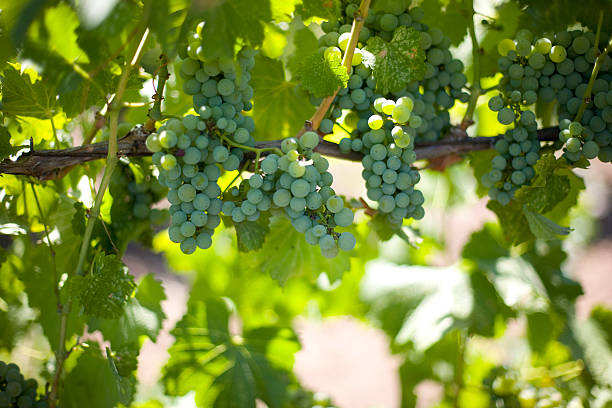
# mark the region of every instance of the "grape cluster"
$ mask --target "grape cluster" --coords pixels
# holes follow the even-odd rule
[[[602,57],[598,74],[592,85],[591,94],[585,96],[599,50],[596,49],[596,35],[589,31],[575,30],[558,32],[551,38],[535,38],[529,30],[520,30],[514,40],[506,39],[497,44],[501,56],[497,64],[504,77],[501,84],[503,93],[517,104],[529,105],[539,102],[549,103],[556,102],[558,106],[558,114],[561,131],[556,148],[564,147],[564,156],[572,163],[597,157],[603,161],[612,162],[612,59],[607,55]],[[600,33],[599,44],[607,44],[608,34]]]
[[[468,80],[462,72],[464,67],[461,61],[453,58],[449,50],[450,41],[438,28],[431,28],[421,22],[424,13],[418,6],[407,11],[401,3],[388,2],[388,9],[378,13],[371,9],[360,34],[359,41],[352,63],[354,67],[347,86],[339,91],[331,117],[323,120],[319,129],[325,133],[331,133],[334,123],[342,114],[343,109],[351,109],[356,113],[350,126],[356,128],[355,137],[368,131],[367,120],[371,112],[371,107],[375,100],[381,97],[392,98],[407,96],[414,100],[413,118],[409,125],[415,129],[417,141],[435,141],[451,126],[448,111],[454,104],[456,99],[467,101],[469,95],[462,90]],[[381,95],[376,89],[376,83],[369,68],[364,63],[361,48],[370,37],[377,36],[387,41],[391,40],[394,32],[400,26],[411,27],[421,33],[421,46],[426,52],[426,69],[424,78],[419,81],[414,81],[403,89],[397,90],[390,95]],[[352,1],[344,10],[344,16],[340,21],[323,23],[322,28],[326,34],[319,38],[320,51],[326,53],[332,52],[340,53],[346,49],[350,35],[351,23],[358,6]],[[313,104],[318,104],[319,100],[313,99]]]
[[[162,186],[152,174],[144,174],[143,179],[137,181],[129,166],[120,162],[117,169],[113,173],[109,188],[114,199],[113,203],[127,204],[132,209],[131,214],[136,220],[143,221],[145,220],[155,225],[164,225],[169,219],[169,214],[167,210],[163,209],[152,209],[151,206],[166,196],[168,191],[167,187]],[[144,163],[143,168],[148,167],[151,163]],[[121,206],[120,211],[123,210],[123,206]]]
[[[496,142],[494,147],[499,154],[492,159],[492,170],[484,175],[481,180],[484,186],[489,188],[489,196],[503,205],[507,205],[513,197],[516,190],[531,180],[536,175],[533,167],[539,159],[540,144],[537,133],[536,115],[530,110],[522,110],[519,104],[510,97],[500,94],[491,98],[488,103],[490,109],[497,112],[497,117],[499,122],[506,125],[514,123],[515,127],[505,133],[503,137]]]
[[[244,157],[244,149],[255,145],[252,135],[254,124],[253,119],[241,113],[252,108],[251,101],[253,90],[249,85],[250,71],[254,65],[254,51],[245,48],[238,53],[237,63],[233,60],[208,60],[204,59],[200,36],[195,32],[187,49],[188,57],[183,62],[179,73],[185,80],[183,91],[193,96],[194,108],[198,115],[187,115],[180,120],[173,117],[147,138],[146,145],[153,153],[153,163],[159,167],[159,182],[169,188],[168,199],[170,203],[171,223],[169,230],[170,240],[180,244],[182,252],[190,254],[198,247],[205,249],[211,247],[214,230],[220,223],[220,213],[224,203],[220,198],[222,191],[217,181],[224,170],[230,171],[238,169]],[[257,220],[258,213],[245,209],[244,213],[249,220]]]
[[[13,363],[6,363],[0,360],[0,408],[47,408],[48,404],[46,398],[37,395],[38,382],[33,379],[25,379],[17,365]]]
[[[496,406],[503,407],[538,408],[582,408],[583,406],[581,399],[575,395],[575,391],[570,388],[567,390],[569,395],[564,395],[563,391],[568,385],[560,381],[557,385],[560,389],[550,386],[540,387],[519,379],[518,373],[513,370],[504,370],[499,375],[495,376],[490,384],[490,392]]]
[[[159,182],[169,188],[168,195],[171,216],[170,239],[179,244],[185,254],[193,253],[197,247],[204,249],[211,247],[214,230],[220,223],[221,215],[229,217],[234,224],[257,221],[263,212],[281,211],[290,218],[295,229],[303,233],[310,244],[319,245],[323,255],[330,258],[336,256],[339,249],[350,251],[355,245],[355,237],[349,232],[337,233],[334,228],[351,226],[354,214],[331,188],[333,177],[327,170],[329,165],[326,159],[312,151],[320,141],[317,133],[307,132],[298,140],[291,138],[284,140],[276,153],[267,155],[259,164],[260,150],[254,148],[255,142],[251,134],[255,128],[252,118],[242,114],[252,108],[253,89],[249,86],[250,72],[254,65],[254,51],[247,49],[239,51],[237,61],[209,60],[205,58],[199,37],[200,26],[191,39],[180,72],[185,81],[183,91],[193,96],[194,108],[198,115],[187,115],[180,120],[173,117],[147,138],[146,145],[154,153],[153,162],[159,167]],[[229,185],[223,192],[218,181],[224,171],[245,170],[242,164],[249,164],[251,159],[244,154],[257,152],[254,173],[236,186]]]
[[[382,213],[387,215],[387,219],[390,224],[396,226],[402,223],[404,218],[422,219],[424,215],[424,210],[422,206],[424,199],[423,194],[413,187],[420,181],[420,175],[416,169],[411,168],[411,164],[417,159],[414,150],[415,128],[401,125],[411,122],[414,101],[407,97],[402,97],[394,101],[380,97],[374,103],[374,109],[379,113],[370,115],[367,122],[370,130],[364,133],[361,138],[352,140],[348,138],[341,139],[339,146],[342,152],[358,151],[364,154],[362,161],[363,167],[362,178],[366,181],[367,193],[368,198],[378,203],[378,210]]]
[[[344,199],[337,195],[331,186],[334,177],[328,171],[328,160],[312,150],[320,143],[318,133],[307,131],[297,140],[293,138],[284,139],[281,144],[282,155],[270,154],[261,163],[261,173],[254,173],[248,181],[247,201],[265,201],[265,208],[282,209],[296,230],[305,234],[306,241],[312,245],[319,245],[322,254],[329,259],[335,257],[340,249],[348,252],[354,248],[356,241],[352,233],[347,231],[340,233],[335,230],[336,227],[349,227],[353,221],[353,211],[344,205]],[[236,209],[228,205],[228,213],[234,218]]]

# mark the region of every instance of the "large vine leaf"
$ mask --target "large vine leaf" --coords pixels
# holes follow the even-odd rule
[[[451,40],[451,44],[456,45],[460,44],[467,34],[469,21],[472,17],[471,10],[471,2],[464,0],[428,0],[422,2],[421,6],[424,13],[424,17],[423,21],[432,27],[436,27],[443,30],[444,34]]]
[[[122,314],[116,319],[91,318],[88,323],[90,331],[100,330],[106,340],[111,342],[113,349],[119,349],[127,347],[138,348],[140,336],[146,336],[152,341],[156,341],[158,334],[161,329],[165,314],[161,307],[161,303],[166,297],[160,281],[155,280],[154,275],[150,274],[143,278],[136,289],[134,296],[129,299],[122,309]]]
[[[201,300],[190,302],[188,311],[172,332],[176,340],[170,351],[170,359],[164,370],[163,381],[169,395],[183,395],[192,390],[196,392],[196,402],[198,406],[221,406],[243,408],[255,408],[257,399],[263,400],[270,408],[281,408],[286,402],[286,388],[290,380],[293,355],[298,349],[296,338],[290,331],[276,327],[261,327],[245,331],[242,336],[232,335],[229,330],[230,310],[227,303],[221,299],[203,301]]]
[[[326,58],[321,53],[317,52],[304,59],[299,68],[298,73],[301,78],[303,87],[319,99],[333,94],[337,89],[345,87],[348,81],[349,77],[345,67],[342,64],[341,58],[337,55],[333,54]]]
[[[322,256],[319,247],[308,244],[302,234],[296,231],[286,219],[280,217],[272,221],[271,231],[264,246],[256,255],[255,264],[263,273],[267,273],[282,286],[286,283],[289,278],[299,276],[304,276],[314,281],[320,273],[326,272],[331,282],[341,278],[343,273],[350,269],[350,253],[341,250],[335,259],[328,259]]]
[[[2,95],[2,111],[8,115],[13,115],[28,116],[43,119],[49,119],[54,115],[55,103],[55,92],[46,83],[41,80],[32,80],[28,73],[22,72],[17,65],[12,64],[8,64],[0,78]]]
[[[339,18],[342,5],[339,0],[302,0],[302,3],[296,7],[296,11],[304,20],[312,17],[319,17],[328,20],[334,20]]]
[[[508,243],[515,245],[538,238],[543,239],[554,239],[559,235],[567,235],[570,230],[557,224],[557,221],[561,221],[567,216],[570,209],[577,204],[579,192],[585,188],[583,180],[573,172],[564,158],[557,159],[551,154],[545,154],[535,165],[536,176],[532,181],[531,185],[520,188],[515,194],[515,198],[508,205],[503,206],[496,201],[490,201],[487,207],[496,213],[498,217]]]
[[[425,54],[423,50],[420,46],[420,33],[411,27],[401,26],[396,29],[390,42],[385,41],[379,37],[371,37],[368,41],[366,50],[373,54],[375,59],[374,63],[369,62],[373,71],[373,75],[376,80],[378,90],[384,94],[390,92],[399,90],[414,80],[419,80],[423,78],[425,71]]]
[[[252,72],[252,79],[251,84],[254,90],[254,101],[253,116],[256,126],[254,137],[258,140],[272,140],[294,135],[303,127],[304,121],[311,116],[314,110],[307,97],[296,90],[297,82],[286,80],[282,62],[258,55],[255,66]]]

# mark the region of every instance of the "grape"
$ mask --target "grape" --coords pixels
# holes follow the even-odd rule
[[[165,154],[165,155],[161,157],[160,161],[161,167],[165,170],[169,170],[175,167],[177,163],[177,161],[175,157],[171,154]]]
[[[410,119],[411,113],[411,109],[409,109],[408,105],[402,104],[398,104],[400,105],[395,105],[392,111],[392,116],[394,120],[398,123],[406,123]]]
[[[510,39],[505,39],[499,42],[497,47],[498,51],[501,56],[506,56],[511,51],[516,50],[516,45],[514,41]]]
[[[559,63],[565,60],[567,53],[566,49],[561,45],[556,45],[551,48],[549,55],[550,55],[551,62],[552,61],[556,63]]]
[[[344,205],[343,200],[341,197],[335,195],[330,197],[326,200],[326,206],[329,211],[333,213],[337,213],[341,211]]]
[[[510,108],[505,107],[505,108],[500,109],[497,116],[498,121],[502,124],[507,125],[511,124],[514,121],[515,117],[513,110]]]
[[[319,244],[322,253],[324,257],[330,258],[334,258],[337,254],[338,250],[335,239],[330,235],[325,235],[319,239]]]
[[[291,193],[296,197],[302,198],[307,196],[310,191],[310,185],[307,181],[302,179],[299,179],[292,182],[291,187]]]
[[[535,43],[535,49],[537,52],[545,55],[549,53],[552,47],[552,42],[547,38],[539,38]]]
[[[337,225],[341,227],[347,227],[351,225],[353,221],[354,215],[353,217],[353,212],[348,208],[342,208],[340,211],[334,214],[334,220]]]
[[[383,120],[381,116],[379,115],[373,115],[369,117],[368,121],[368,125],[371,129],[375,130],[381,128],[383,124]]]
[[[349,232],[342,232],[338,238],[338,246],[341,250],[346,251],[350,251],[354,248],[356,244],[356,240],[353,234]]]
[[[318,145],[319,141],[319,135],[315,132],[311,131],[307,131],[300,137],[299,141],[300,145],[304,148],[313,149]]]

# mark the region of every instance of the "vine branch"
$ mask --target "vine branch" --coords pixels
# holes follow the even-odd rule
[[[0,174],[10,174],[31,176],[43,180],[58,179],[63,177],[73,166],[107,157],[109,147],[107,141],[89,145],[59,150],[44,150],[32,151],[24,154],[14,162],[8,159],[0,163]],[[415,150],[418,160],[428,160],[453,155],[459,155],[475,151],[492,149],[495,143],[501,136],[482,136],[460,139],[444,139],[436,142],[416,143]],[[145,146],[146,137],[150,133],[143,127],[137,127],[117,142],[117,155],[130,157],[147,156],[153,155]],[[350,161],[360,161],[363,156],[357,152],[344,153],[340,151],[338,144],[327,141],[322,141],[315,150],[323,155]],[[557,139],[559,131],[558,127],[551,127],[538,130],[539,141],[549,142]],[[263,156],[280,148],[282,140],[256,142],[255,149],[267,149],[260,154]],[[255,152],[246,152],[245,157],[249,159],[255,159]]]

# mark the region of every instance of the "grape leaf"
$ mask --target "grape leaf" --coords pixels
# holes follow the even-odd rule
[[[207,58],[225,57],[230,58],[234,57],[235,44],[240,39],[245,43],[253,47],[260,45],[264,39],[264,23],[271,21],[270,0],[233,0],[226,1],[206,12],[203,17],[205,24],[202,30],[202,46],[206,51]]]
[[[301,78],[303,87],[316,97],[321,98],[332,95],[337,89],[345,87],[349,78],[346,69],[342,64],[341,58],[337,55],[333,54],[326,58],[321,53],[316,52],[303,60],[297,73]]]
[[[55,107],[55,92],[45,83],[41,79],[33,82],[28,74],[20,71],[19,66],[12,64],[8,64],[0,78],[2,95],[2,111],[8,115],[17,115],[34,117],[40,119],[48,119],[52,117]]]
[[[72,284],[75,296],[78,297],[85,314],[97,317],[116,319],[123,313],[123,308],[135,287],[133,278],[129,273],[127,269],[120,259],[115,255],[107,255],[100,253],[94,258],[92,271],[84,276],[74,276]]]
[[[256,255],[255,263],[257,268],[262,272],[267,273],[283,287],[290,277],[303,276],[314,281],[321,272],[326,272],[331,282],[341,278],[342,274],[350,269],[350,257],[348,252],[340,251],[337,257],[333,259],[328,259],[322,256],[319,247],[308,244],[302,234],[296,231],[285,218],[280,217],[273,220],[270,227],[271,231],[266,242],[262,248]]]
[[[166,297],[160,282],[154,279],[153,275],[149,274],[142,279],[137,288],[134,296],[128,300],[123,308],[123,314],[117,319],[90,318],[88,322],[89,331],[100,330],[106,340],[110,342],[114,350],[126,347],[138,349],[139,340],[140,336],[146,336],[152,341],[156,341],[158,334],[161,329],[165,315],[160,304]]]
[[[495,24],[490,24],[486,25],[486,33],[479,46],[483,50],[480,55],[481,76],[487,76],[494,75],[498,70],[497,63],[499,56],[497,46],[500,41],[507,38],[514,38],[514,35],[518,28],[518,19],[520,14],[520,10],[516,1],[508,1],[496,6],[497,11]]]
[[[0,126],[0,161],[1,161],[13,154],[14,150],[10,142],[10,134],[8,130],[5,126]]]
[[[443,32],[451,41],[451,45],[459,45],[463,40],[467,34],[469,21],[472,17],[471,10],[471,3],[466,0],[428,0],[421,3],[424,14],[423,22],[432,27],[439,27]]]
[[[273,140],[295,135],[303,126],[305,121],[311,116],[314,110],[307,97],[297,92],[296,87],[298,85],[297,81],[286,81],[282,62],[258,55],[252,74],[251,84],[254,90],[254,101],[253,116],[256,126],[254,136],[256,140]]]
[[[528,28],[537,34],[555,32],[578,23],[588,26],[594,33],[597,29],[599,14],[596,10],[612,10],[612,1],[608,0],[586,0],[580,3],[580,7],[574,7],[576,3],[571,0],[556,0],[552,2],[545,0],[517,0],[522,10],[520,21],[521,25]],[[609,32],[612,28],[612,22],[608,19],[603,18],[602,31]]]
[[[313,17],[319,17],[328,20],[337,20],[340,16],[340,10],[341,4],[339,0],[302,0],[302,4],[296,6],[296,11],[304,20]]]
[[[45,11],[44,19],[46,30],[48,36],[47,41],[50,47],[49,51],[55,52],[68,62],[72,63],[77,61],[81,64],[85,64],[89,62],[88,56],[79,46],[77,42],[77,35],[75,32],[79,25],[79,21],[76,14],[69,5],[60,3],[56,6]]]
[[[254,251],[259,249],[263,246],[266,237],[270,230],[268,225],[270,220],[266,217],[261,217],[256,221],[247,221],[239,223],[235,223],[234,225],[236,232],[238,249],[243,252]]]
[[[388,43],[379,37],[372,37],[368,40],[366,50],[372,53],[376,59],[372,67],[373,75],[377,83],[377,90],[384,94],[399,90],[414,80],[419,80],[423,78],[425,71],[425,54],[423,50],[420,46],[420,33],[411,27],[401,26],[394,31],[392,40]]]
[[[547,240],[556,239],[558,235],[567,235],[570,233],[571,229],[567,227],[562,227],[541,214],[531,211],[524,205],[523,210],[531,231],[536,238]]]
[[[287,64],[287,68],[293,75],[297,75],[299,70],[301,67],[304,60],[309,56],[317,52],[319,48],[317,38],[311,30],[303,26],[302,22],[293,22],[290,26],[289,37],[290,35],[289,42],[291,48],[287,50],[290,54]]]
[[[93,341],[88,341],[89,347],[83,350],[78,349],[70,356],[70,360],[76,358],[76,362],[68,362],[72,364],[66,364],[69,370],[64,380],[64,385],[65,389],[70,391],[62,393],[62,406],[68,408],[73,408],[82,407],[84,401],[88,401],[87,406],[94,408],[104,408],[117,406],[121,399],[121,393],[109,362],[104,356],[97,342]],[[131,387],[135,387],[134,383]]]
[[[257,398],[263,401],[271,408],[281,408],[286,402],[286,387],[291,376],[290,367],[293,360],[293,354],[298,348],[296,338],[289,330],[267,326],[246,330],[242,336],[232,336],[229,330],[230,311],[226,302],[221,299],[190,302],[188,311],[178,323],[172,333],[176,340],[170,351],[170,359],[164,369],[163,381],[169,395],[183,395],[192,390],[196,391],[196,405],[201,406],[228,406],[240,408],[255,408]],[[272,354],[276,360],[285,361],[281,366],[269,359]],[[285,347],[273,347],[279,343],[285,343]]]

